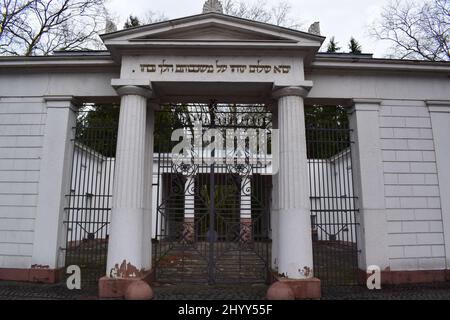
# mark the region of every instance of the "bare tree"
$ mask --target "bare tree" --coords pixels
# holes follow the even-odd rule
[[[6,0],[2,0],[0,10],[1,8],[0,32],[0,39],[2,39],[7,33],[6,29],[9,25],[18,23],[22,18],[26,10],[30,8],[34,1],[32,0],[28,1]],[[12,42],[12,37],[9,38],[5,44],[5,46],[9,46]]]
[[[450,0],[427,0],[423,3],[409,0],[393,0],[382,11],[381,18],[372,25],[369,30],[372,36],[379,40],[389,40],[392,44],[390,57],[405,59],[415,59],[435,61],[441,61],[450,60]]]
[[[150,24],[165,21],[169,20],[169,18],[163,13],[158,11],[154,11],[150,10],[151,11],[147,11],[142,17],[141,20],[143,24]]]
[[[97,35],[105,30],[107,16],[105,6],[105,0],[35,0],[31,1],[23,0],[3,0],[1,11],[2,12],[0,38],[0,54],[7,55],[47,55],[56,50],[74,50],[97,49],[103,46]]]
[[[266,0],[256,1],[250,4],[248,1],[238,0],[224,0],[222,2],[224,13],[225,14],[266,23],[271,23],[275,25],[296,29],[300,29],[302,25],[298,20],[291,17],[292,8],[289,2],[285,1],[280,2],[277,6],[268,7]]]

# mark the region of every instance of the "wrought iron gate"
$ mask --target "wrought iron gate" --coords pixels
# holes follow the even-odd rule
[[[155,137],[156,165],[154,175],[157,182],[154,187],[157,194],[156,218],[154,224],[153,255],[157,281],[211,282],[252,282],[265,281],[268,276],[271,245],[269,235],[270,226],[271,172],[267,171],[270,159],[259,159],[255,162],[249,162],[248,154],[241,155],[247,162],[208,165],[202,160],[201,164],[194,164],[189,157],[184,163],[175,162],[171,150],[177,142],[170,141],[174,129],[192,130],[195,119],[203,121],[202,136],[211,128],[219,131],[256,129],[266,132],[269,140],[272,126],[271,115],[264,106],[202,105],[170,105],[156,114]],[[315,275],[326,285],[347,285],[356,283],[358,251],[357,247],[358,211],[353,186],[351,147],[351,134],[344,109],[316,107],[306,108],[306,127],[310,180],[311,212]],[[65,264],[81,266],[83,284],[94,284],[105,273],[111,209],[112,187],[119,115],[119,108],[111,106],[86,106],[78,114],[74,141],[73,164],[71,175],[71,191],[68,195],[64,221],[67,239],[65,249]]]
[[[267,281],[270,256],[269,223],[269,204],[271,188],[271,177],[267,175],[267,161],[261,160],[254,162],[249,161],[248,140],[243,154],[239,154],[232,163],[212,164],[206,161],[209,156],[202,151],[205,146],[201,141],[201,148],[192,147],[182,161],[174,159],[175,155],[171,151],[178,142],[171,142],[171,133],[177,129],[183,129],[192,139],[196,135],[205,138],[208,134],[208,130],[213,129],[225,138],[227,129],[239,134],[245,134],[243,130],[253,129],[263,131],[270,136],[271,124],[271,114],[267,112],[264,106],[249,106],[219,105],[212,102],[210,105],[192,104],[168,106],[156,114],[155,142],[158,160],[158,184],[157,214],[155,226],[154,261],[157,280],[163,282],[201,282],[205,283],[246,282]],[[236,156],[234,148],[228,146],[220,150],[215,150],[213,156],[223,158]],[[239,142],[233,139],[233,147]]]
[[[117,137],[119,108],[110,105],[104,106],[85,105],[78,113],[76,125],[74,128],[73,159],[71,174],[71,190],[67,197],[64,222],[66,234],[65,259],[66,266],[75,265],[79,266],[82,272],[81,277],[83,287],[94,285],[100,277],[104,276],[106,268],[107,250],[111,209],[112,188]]]
[[[358,228],[358,222],[357,218],[358,210],[353,184],[353,179],[351,147],[351,130],[349,129],[347,115],[345,108],[339,107],[330,107],[316,106],[306,108],[306,129],[310,183],[311,215],[315,277],[319,278],[324,286],[357,284],[358,264],[357,232]]]

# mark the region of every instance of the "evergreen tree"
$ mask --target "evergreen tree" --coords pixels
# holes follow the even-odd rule
[[[362,53],[362,49],[360,44],[359,43],[355,38],[351,37],[349,45],[350,53],[357,55]]]
[[[137,16],[130,15],[124,25],[124,29],[127,29],[139,26],[142,24]]]
[[[98,104],[96,105],[86,105],[81,109],[77,119],[76,132],[76,136],[75,140],[79,143],[106,157],[114,157],[116,152],[117,134],[120,110],[119,106],[115,104]]]
[[[305,107],[305,121],[307,140],[306,138],[308,159],[327,159],[349,148],[350,146],[350,138],[348,129],[349,125],[347,113],[347,109],[342,106],[314,105]],[[316,146],[320,143],[320,147]]]
[[[335,41],[335,37],[333,36],[330,40],[330,41],[327,48],[327,53],[336,53],[342,48],[338,47],[338,42]]]

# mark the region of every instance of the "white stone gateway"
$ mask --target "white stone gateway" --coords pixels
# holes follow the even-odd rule
[[[382,283],[404,283],[418,281],[444,281],[450,265],[450,167],[448,163],[450,152],[450,63],[379,59],[366,55],[325,54],[318,51],[326,38],[319,35],[223,15],[219,1],[207,1],[204,14],[101,35],[107,51],[95,52],[64,52],[45,57],[0,57],[0,279],[53,282],[66,264],[63,250],[68,232],[65,228],[66,197],[70,192],[75,111],[83,103],[119,103],[121,108],[113,182],[112,205],[107,267],[99,288],[102,296],[124,295],[117,285],[142,277],[152,269],[152,209],[154,111],[164,104],[187,101],[207,103],[212,98],[224,103],[256,103],[269,106],[273,116],[273,125],[280,130],[279,174],[272,177],[271,230],[272,266],[294,286],[310,285],[317,290],[318,280],[314,277],[307,150],[305,134],[304,105],[339,105],[347,108],[354,141],[350,151],[353,167],[352,185],[356,191],[358,251],[358,269],[365,272],[369,266],[380,266]],[[186,205],[187,215],[192,216],[192,205]],[[317,297],[317,292],[309,292],[307,297]]]

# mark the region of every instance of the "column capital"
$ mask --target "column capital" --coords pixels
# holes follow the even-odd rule
[[[426,103],[428,107],[430,113],[450,113],[450,101],[426,101]]]
[[[285,86],[287,87],[277,88],[272,92],[272,97],[277,100],[283,97],[290,96],[296,96],[304,98],[308,95],[311,88],[312,87],[302,86]]]
[[[152,97],[153,96],[153,92],[150,88],[140,87],[142,86],[129,85],[126,85],[122,86],[115,86],[114,88],[118,94],[119,96],[132,95],[136,95],[144,97],[148,99]]]

